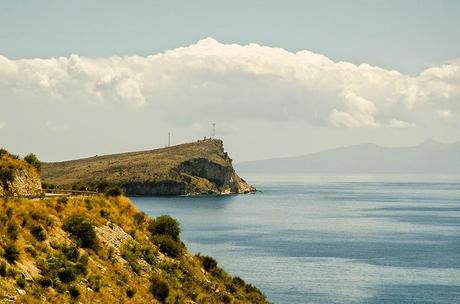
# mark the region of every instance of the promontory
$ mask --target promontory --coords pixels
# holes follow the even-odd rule
[[[42,167],[42,178],[45,187],[101,190],[96,188],[106,185],[115,185],[120,187],[129,195],[186,195],[209,194],[233,194],[254,192],[255,188],[250,185],[237,174],[232,165],[232,160],[224,149],[222,140],[216,139],[204,139],[189,143],[153,150],[98,156],[62,162],[44,163]]]

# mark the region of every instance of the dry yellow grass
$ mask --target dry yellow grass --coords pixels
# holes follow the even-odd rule
[[[157,303],[161,301],[150,291],[152,276],[162,279],[169,288],[169,295],[163,302],[168,303],[266,303],[265,297],[255,288],[231,277],[218,267],[205,272],[202,267],[202,258],[189,254],[183,244],[181,254],[176,257],[167,257],[152,241],[152,236],[148,229],[150,219],[138,211],[127,197],[74,197],[67,200],[55,198],[30,200],[21,199],[7,200],[0,200],[0,300],[13,296],[17,303],[64,303],[74,301],[84,303]],[[98,245],[92,248],[78,248],[78,258],[73,260],[68,254],[68,248],[73,248],[74,238],[63,229],[63,225],[69,217],[76,214],[81,215],[95,226],[98,232],[101,228],[106,232],[105,236],[97,232]],[[12,243],[19,251],[19,258],[14,262],[7,262],[7,249]],[[79,270],[75,278],[68,282],[63,281],[64,277],[60,276],[66,269]],[[31,231],[40,224],[44,229],[46,238],[41,240]],[[56,270],[59,275],[54,275],[50,272],[56,264],[62,263],[61,268]],[[80,292],[74,300],[69,293],[74,288]],[[21,296],[18,292],[18,288],[23,288],[26,294]],[[116,236],[122,242],[120,246],[116,247]],[[6,266],[5,273],[1,271],[2,265]],[[106,242],[114,237],[112,244]],[[30,280],[24,283],[23,277]]]
[[[222,141],[218,140],[206,140],[153,150],[100,156],[96,156],[88,158],[54,163],[44,163],[42,170],[42,178],[44,183],[62,186],[70,186],[78,184],[85,184],[96,183],[102,181],[119,184],[134,182],[155,182],[161,180],[176,180],[180,178],[171,171],[185,160],[197,158],[205,158],[217,164],[224,166],[229,166],[229,160],[223,150]]]

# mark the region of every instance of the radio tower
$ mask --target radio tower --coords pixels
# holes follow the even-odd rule
[[[171,132],[168,132],[168,143],[167,147],[170,147],[171,141]]]
[[[215,129],[216,123],[212,123],[212,138],[215,139]]]

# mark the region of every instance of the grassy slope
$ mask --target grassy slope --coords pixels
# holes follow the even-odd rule
[[[80,293],[76,301],[83,303],[154,303],[158,302],[150,290],[152,276],[164,281],[171,288],[166,303],[266,303],[265,297],[255,288],[239,280],[231,277],[218,267],[205,271],[202,267],[202,257],[190,255],[182,244],[181,254],[175,258],[168,257],[151,241],[153,237],[147,229],[150,219],[143,220],[133,204],[126,197],[110,197],[99,196],[71,198],[66,202],[55,198],[38,200],[0,200],[0,300],[13,296],[21,303],[63,303],[72,301],[68,291],[75,287]],[[63,230],[65,219],[74,214],[80,214],[90,220],[97,229],[119,237],[122,242],[121,246],[112,248],[98,233],[98,244],[93,248],[78,248],[79,257],[72,260],[67,253],[72,246],[73,240],[68,233]],[[66,267],[79,270],[75,279],[66,283],[61,281],[57,273]],[[18,261],[10,263],[6,261],[6,249],[14,243],[20,253]],[[41,241],[31,234],[32,227],[44,226],[46,239]],[[20,295],[16,289],[25,284],[26,295]],[[130,289],[136,291],[130,299],[127,293]],[[24,282],[21,278],[32,276],[32,280]],[[52,282],[53,286],[48,287],[42,282]],[[120,233],[119,226],[127,233]],[[85,256],[89,258],[85,267]],[[6,267],[2,273],[2,265]]]
[[[229,166],[230,164],[223,151],[222,142],[219,140],[206,140],[153,150],[91,157],[77,160],[54,163],[47,163],[43,165],[42,176],[44,183],[50,184],[70,186],[75,184],[84,183],[99,182],[103,180],[109,182],[122,183],[134,181],[142,182],[146,181],[173,180],[177,178],[169,172],[183,161],[200,157],[206,158],[211,161],[224,166]]]

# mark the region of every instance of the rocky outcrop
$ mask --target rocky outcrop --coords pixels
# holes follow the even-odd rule
[[[216,139],[207,139],[194,142],[155,150],[100,156],[65,162],[44,164],[42,171],[44,182],[60,187],[83,187],[97,189],[99,183],[114,184],[122,187],[128,195],[190,195],[213,194],[234,194],[254,192],[255,188],[251,186],[238,176],[233,167],[232,160],[224,150],[223,141]]]
[[[224,155],[224,165],[214,162],[213,162],[206,158],[196,158],[182,162],[175,169],[177,174],[179,174],[186,185],[186,194],[234,194],[254,192],[255,188],[251,186],[238,176],[232,166],[232,161],[225,152]]]
[[[24,161],[14,158],[9,155],[3,155],[0,159],[0,196],[35,196],[40,195],[42,191],[40,175],[35,168]]]

